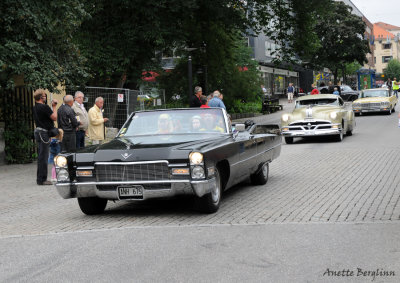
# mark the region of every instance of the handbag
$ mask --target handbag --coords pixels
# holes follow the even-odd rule
[[[48,129],[48,133],[49,137],[54,137],[58,135],[59,133],[59,129],[57,128],[53,128],[49,130]]]

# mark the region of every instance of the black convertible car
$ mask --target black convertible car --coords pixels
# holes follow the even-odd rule
[[[351,102],[357,99],[358,99],[359,93],[358,91],[352,89],[350,86],[346,85],[335,85],[331,86],[323,86],[318,88],[319,92],[322,94],[333,94],[334,88],[336,88],[339,92],[339,94],[344,101],[351,101]]]
[[[57,178],[56,188],[63,198],[77,198],[82,212],[89,215],[103,213],[108,200],[142,201],[147,199],[169,197],[183,194],[194,195],[197,209],[210,214],[218,210],[222,192],[250,177],[253,184],[264,184],[268,181],[269,163],[280,155],[281,145],[280,129],[278,125],[260,125],[252,123],[231,125],[229,118],[225,110],[220,108],[192,108],[181,109],[146,111],[133,113],[113,140],[105,144],[87,147],[76,153],[60,154],[55,159]]]

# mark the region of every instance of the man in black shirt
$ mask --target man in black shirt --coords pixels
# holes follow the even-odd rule
[[[34,92],[35,105],[33,108],[33,116],[36,126],[34,133],[35,139],[37,143],[38,149],[37,175],[37,179],[36,181],[38,185],[52,185],[51,181],[47,181],[49,151],[50,141],[48,130],[54,128],[54,123],[53,121],[57,120],[57,114],[56,109],[57,101],[55,100],[52,101],[52,110],[47,104],[47,96],[44,89],[39,89]]]
[[[57,119],[59,128],[63,129],[64,135],[61,145],[61,152],[72,152],[76,151],[76,131],[79,123],[76,118],[75,112],[72,108],[74,101],[72,95],[66,95],[64,98],[64,103],[58,110],[58,117]]]
[[[196,86],[195,89],[195,94],[190,97],[190,107],[200,107],[202,105],[201,102],[200,98],[202,94],[202,88],[200,86]]]

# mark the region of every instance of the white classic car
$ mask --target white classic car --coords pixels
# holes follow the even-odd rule
[[[344,134],[350,137],[355,126],[355,121],[354,114],[349,104],[346,104],[340,96],[331,94],[319,94],[315,95],[309,95],[301,97],[296,100],[295,108],[292,113],[286,113],[282,115],[281,120],[282,134],[284,137],[287,144],[293,143],[293,138],[298,137],[327,136],[334,136],[337,141],[342,141]]]

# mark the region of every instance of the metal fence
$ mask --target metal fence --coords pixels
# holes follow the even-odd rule
[[[141,91],[122,88],[87,87],[83,88],[71,87],[66,87],[66,94],[74,95],[76,91],[81,90],[85,96],[84,104],[86,109],[89,110],[94,105],[96,97],[103,97],[104,101],[104,117],[109,118],[109,120],[105,125],[107,127],[120,129],[126,120],[132,112],[160,108],[165,108],[165,94],[164,90],[155,90],[153,89]]]

